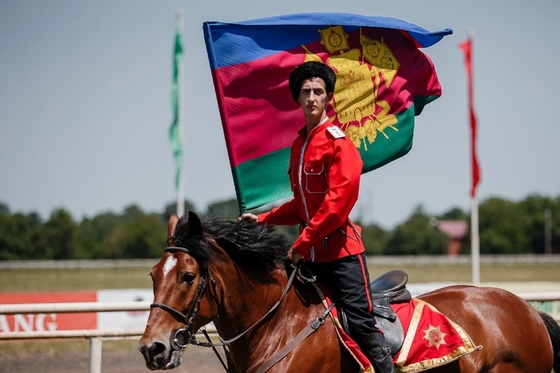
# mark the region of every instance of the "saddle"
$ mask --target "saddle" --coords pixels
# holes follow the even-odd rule
[[[378,328],[382,330],[388,343],[391,347],[393,357],[399,352],[404,342],[404,330],[401,322],[392,308],[390,304],[394,303],[407,302],[411,299],[411,295],[409,291],[406,287],[408,280],[408,274],[402,270],[392,270],[381,275],[370,283],[370,289],[372,301],[374,305],[374,313]],[[342,326],[345,332],[350,335],[346,316],[342,309],[337,308]]]

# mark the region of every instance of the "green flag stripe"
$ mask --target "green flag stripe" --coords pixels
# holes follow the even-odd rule
[[[234,180],[237,180],[236,190],[238,191],[238,201],[242,212],[256,208],[265,204],[285,198],[291,195],[291,191],[290,184],[287,172],[290,153],[289,147],[240,164],[237,168],[233,170],[234,176]]]
[[[390,127],[383,130],[383,133],[378,131],[376,135],[375,142],[368,144],[366,152],[366,146],[362,143],[359,149],[364,165],[362,173],[368,172],[383,166],[403,156],[409,152],[412,147],[414,126],[414,105],[404,112],[396,115],[398,121],[394,127],[395,129]],[[363,138],[363,142],[368,141]]]

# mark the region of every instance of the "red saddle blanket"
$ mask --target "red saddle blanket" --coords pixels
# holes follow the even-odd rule
[[[482,346],[477,346],[463,328],[438,311],[435,307],[419,299],[413,298],[410,301],[391,305],[402,323],[405,337],[402,348],[395,356],[393,360],[397,372],[406,373],[415,373],[430,369],[452,362],[460,357],[471,353],[482,348]],[[335,324],[339,338],[356,361],[360,367],[360,372],[369,373],[374,373],[373,367],[354,340],[344,331],[338,317],[338,311],[334,307],[331,311],[331,317]],[[318,289],[326,308],[331,304],[331,299]]]

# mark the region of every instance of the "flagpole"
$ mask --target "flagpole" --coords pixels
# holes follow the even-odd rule
[[[478,204],[477,197],[473,196],[471,199],[471,251],[472,273],[472,281],[473,285],[480,285],[480,257],[479,234],[478,209]]]
[[[184,143],[183,118],[183,74],[184,61],[183,57],[178,67],[178,130],[181,147]],[[180,217],[184,215],[184,177],[185,161],[181,162],[177,190],[177,215]],[[176,12],[177,21],[182,35],[184,29],[183,10],[181,9]]]
[[[477,123],[474,111],[473,65],[472,58],[472,43],[474,32],[471,28],[467,28],[467,40],[468,46],[463,45],[462,49],[465,53],[465,65],[467,70],[468,82],[468,99],[471,134],[471,225],[471,259],[472,285],[480,285],[480,249],[479,228],[478,201],[476,191],[480,177],[480,173],[476,151]]]

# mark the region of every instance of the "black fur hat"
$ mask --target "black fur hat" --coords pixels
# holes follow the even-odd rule
[[[336,75],[330,67],[323,63],[315,61],[308,61],[296,67],[289,77],[289,84],[292,96],[297,103],[302,83],[309,78],[316,77],[323,79],[326,85],[327,94],[334,92],[336,80]]]

